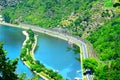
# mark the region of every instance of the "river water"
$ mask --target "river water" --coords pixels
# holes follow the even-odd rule
[[[81,55],[77,54],[74,54],[74,53],[73,49],[69,50],[71,51],[67,51],[68,46],[69,47],[73,48],[70,46],[67,41],[60,39],[49,36],[44,34],[39,33],[35,33],[38,35],[38,47],[36,51],[35,52],[35,58],[45,65],[48,68],[52,69],[56,71],[60,74],[65,78],[67,78],[71,80],[74,80],[75,76],[76,77],[82,78],[81,67],[80,62],[75,59],[75,57],[79,57]],[[22,44],[25,39],[25,37],[22,33],[23,29],[16,28],[0,25],[0,41],[4,41],[5,42],[4,47],[4,49],[8,51],[7,57],[11,58],[9,59],[14,59],[18,57],[19,59],[20,53],[20,49],[21,51]],[[35,75],[21,62],[23,61],[19,60],[16,71],[17,74],[20,74],[24,72],[28,75],[25,76],[29,77],[33,77]]]

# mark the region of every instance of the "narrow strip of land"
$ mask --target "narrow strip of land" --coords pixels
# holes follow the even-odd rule
[[[32,49],[30,53],[31,56],[35,61],[34,56],[34,52],[37,42],[37,35],[34,36],[35,40],[35,41],[32,47]],[[25,31],[23,31],[23,33],[26,37],[25,41],[23,43],[23,48],[26,44],[26,41],[29,40],[29,36],[27,32]],[[49,80],[48,79],[39,73],[38,73],[35,71],[33,71],[34,73],[38,75],[45,80]],[[23,62],[30,70],[30,65],[28,65],[26,61],[23,61]],[[28,54],[28,51],[27,52]]]
[[[34,53],[34,51],[37,45],[37,35],[34,36],[35,42],[33,46],[32,45],[32,49],[30,53],[30,54],[33,59],[34,60],[35,60]]]

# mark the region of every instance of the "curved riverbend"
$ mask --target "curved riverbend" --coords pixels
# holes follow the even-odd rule
[[[44,33],[51,36],[56,37],[63,39],[67,41],[69,41],[79,46],[80,48],[81,57],[80,55],[81,59],[80,57],[81,60],[81,67],[82,65],[82,58],[88,58],[88,54],[85,42],[84,42],[81,40],[71,36],[68,36],[68,35],[57,32],[46,29],[34,26],[26,25],[15,25],[7,23],[0,23],[2,25],[6,25],[19,28],[28,29],[32,29],[34,31]],[[82,74],[82,78],[85,78],[83,76]]]

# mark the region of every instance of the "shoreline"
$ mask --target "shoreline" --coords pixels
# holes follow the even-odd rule
[[[22,31],[22,32],[26,37],[25,41],[23,43],[23,47],[25,45],[27,40],[29,40],[28,33],[26,31]]]
[[[75,44],[80,47],[80,57],[81,65],[80,63],[81,67],[82,75],[82,79],[84,80],[85,76],[83,74],[83,69],[82,60],[86,58],[88,58],[87,46],[86,45],[84,41],[83,43],[83,41],[72,36],[71,36],[57,32],[50,30],[38,27],[29,25],[18,25],[7,23],[0,23],[2,25],[6,25],[7,26],[19,28],[26,29],[32,29],[33,31],[43,33],[53,37],[59,38],[65,40],[69,42],[71,42]]]

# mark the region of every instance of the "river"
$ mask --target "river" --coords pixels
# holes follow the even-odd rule
[[[60,39],[49,36],[44,34],[39,33],[35,33],[38,35],[38,45],[37,43],[38,47],[37,50],[35,52],[35,58],[45,65],[48,68],[50,68],[59,72],[59,74],[61,74],[64,78],[68,78],[68,79],[72,80],[76,77],[78,77],[82,78],[81,67],[80,62],[75,59],[75,57],[81,56],[78,54],[74,54],[73,48],[71,51],[67,51],[67,48],[70,47],[72,48],[71,45],[69,45],[67,41]],[[14,59],[18,57],[19,59],[20,51],[20,50],[22,46],[23,41],[25,40],[25,36],[22,33],[22,31],[23,29],[16,28],[0,25],[0,41],[4,41],[5,42],[4,47],[4,49],[8,51],[7,57],[11,58],[9,59]],[[26,72],[27,76],[27,77],[31,77],[35,75],[20,61],[22,60],[19,60],[16,71],[16,73],[20,74],[24,72]]]

